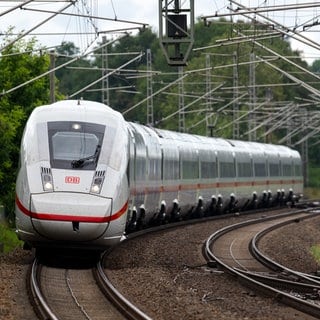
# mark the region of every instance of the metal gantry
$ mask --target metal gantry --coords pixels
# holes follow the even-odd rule
[[[159,0],[159,37],[160,45],[166,58],[168,64],[174,66],[183,66],[187,64],[187,60],[191,51],[194,41],[194,0],[187,0],[183,1],[179,0]]]

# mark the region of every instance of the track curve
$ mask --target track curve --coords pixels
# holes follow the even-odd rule
[[[306,210],[293,212],[275,217],[267,217],[259,219],[251,220],[238,224],[226,227],[219,230],[210,236],[206,242],[205,248],[205,252],[207,259],[214,261],[221,267],[237,277],[240,281],[251,287],[264,293],[275,297],[285,303],[301,311],[309,314],[318,317],[320,313],[320,303],[310,303],[293,292],[289,293],[282,287],[288,288],[290,286],[294,286],[296,292],[300,290],[304,291],[307,290],[319,292],[320,287],[318,282],[314,281],[311,286],[309,280],[307,284],[294,285],[297,283],[292,282],[284,283],[286,281],[278,280],[274,277],[268,280],[264,275],[270,273],[270,265],[264,264],[260,260],[257,260],[252,248],[252,240],[258,234],[262,234],[263,230],[275,228],[278,225],[300,221],[300,219],[308,219],[320,214],[318,212],[313,214]],[[298,280],[303,282],[306,278],[303,276]],[[285,268],[278,267],[281,271]],[[273,266],[272,270],[276,269]]]

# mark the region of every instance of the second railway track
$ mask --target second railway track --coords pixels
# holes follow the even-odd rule
[[[237,277],[242,282],[254,289],[270,295],[295,308],[316,317],[319,317],[320,311],[320,281],[308,276],[284,267],[276,263],[261,254],[256,246],[257,235],[262,235],[264,230],[270,230],[279,226],[290,223],[295,223],[305,219],[311,219],[319,215],[319,212],[315,213],[309,213],[312,211],[298,211],[296,212],[275,217],[271,217],[253,220],[229,226],[217,231],[207,240],[205,252],[209,260],[213,260],[221,267]],[[316,302],[307,298],[312,296]],[[288,279],[284,279],[284,270]],[[274,274],[276,270],[279,274]]]

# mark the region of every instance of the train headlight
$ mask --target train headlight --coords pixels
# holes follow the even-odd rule
[[[91,193],[98,194],[102,191],[101,190],[104,180],[106,171],[104,170],[97,170],[93,178],[90,190]]]
[[[99,194],[101,190],[102,184],[104,179],[101,177],[94,177],[91,187],[91,193]]]
[[[50,168],[46,168],[42,167],[41,170],[41,176],[43,188],[44,191],[48,192],[53,191],[53,180],[51,170]]]
[[[53,186],[51,182],[46,182],[43,186],[44,190],[47,191],[52,191],[53,190]]]

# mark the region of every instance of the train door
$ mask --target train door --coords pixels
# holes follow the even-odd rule
[[[223,204],[223,209],[226,209],[230,203],[231,199],[231,195],[233,195],[235,191],[236,171],[235,153],[230,150],[221,150],[218,155],[219,167],[219,176],[218,191],[222,198]]]
[[[158,138],[153,131],[147,128],[144,128],[146,132],[145,131],[146,154],[146,169],[145,192],[145,207],[147,212],[153,213],[157,213],[160,209],[160,194],[162,170],[162,166],[161,161],[162,155],[161,146]]]

